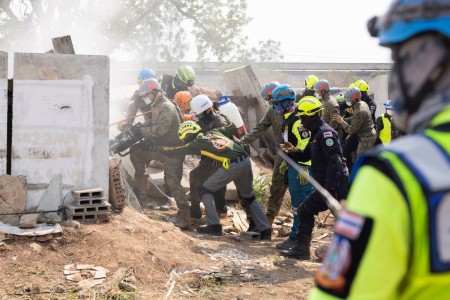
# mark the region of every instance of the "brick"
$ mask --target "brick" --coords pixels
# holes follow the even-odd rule
[[[81,214],[89,214],[109,212],[111,211],[111,204],[107,203],[103,204],[105,205],[100,205],[96,206],[92,205],[93,206],[81,206],[70,204],[66,206],[66,214],[76,215]]]
[[[99,198],[104,197],[103,189],[101,188],[90,188],[92,189],[76,190],[72,190],[72,193],[75,200],[77,200],[85,198]]]

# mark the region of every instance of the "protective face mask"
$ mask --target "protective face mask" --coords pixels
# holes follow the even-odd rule
[[[322,97],[319,93],[315,93],[314,95],[317,99],[321,99]]]
[[[350,101],[345,101],[348,107],[352,107],[352,102]]]
[[[394,115],[394,111],[390,109],[389,109],[387,110],[386,111],[387,115],[392,116]]]
[[[143,99],[145,100],[144,101],[146,105],[148,105],[152,104],[152,100],[151,100],[147,97]]]

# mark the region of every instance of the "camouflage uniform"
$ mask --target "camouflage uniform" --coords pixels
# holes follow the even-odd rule
[[[202,156],[200,164],[189,173],[190,190],[191,200],[191,217],[197,218],[201,218],[200,201],[201,203],[200,190],[204,182],[216,172],[219,166],[217,164],[213,159],[205,156]],[[197,122],[202,129],[203,134],[204,133],[211,130],[220,128],[222,133],[229,138],[231,138],[236,130],[236,126],[226,116],[222,115],[213,109],[206,118],[201,119]],[[226,185],[213,193],[216,208],[219,210],[223,210],[225,206],[225,199]]]
[[[188,87],[184,85],[176,85],[174,80],[175,76],[168,75],[164,74],[166,75],[163,75],[159,81],[160,81],[161,88],[166,94],[169,99],[172,100],[177,92],[182,91],[189,91]]]
[[[284,181],[284,175],[280,174],[279,168],[284,159],[276,155],[274,159],[274,167],[272,175],[272,180],[270,188],[270,194],[267,206],[267,214],[271,216],[277,216],[280,210],[284,196],[287,190],[287,186]],[[247,144],[252,142],[259,138],[268,128],[272,126],[276,141],[277,144],[283,144],[283,133],[282,124],[284,120],[283,116],[276,113],[272,107],[270,107],[263,119],[247,134],[242,138],[242,142]]]
[[[329,92],[327,92],[320,100],[324,108],[323,113],[323,120],[333,128],[338,134],[338,135],[340,142],[343,138],[343,133],[339,123],[335,122],[333,118],[333,114],[335,113],[339,114],[340,112],[340,108],[338,103],[335,99],[335,98],[331,96]]]
[[[142,135],[145,140],[133,146],[130,150],[130,158],[135,170],[135,180],[145,175],[145,171],[144,162],[150,160],[154,159],[161,154],[157,152],[152,152],[148,150],[151,144],[166,146],[177,146],[182,144],[178,136],[178,129],[181,122],[178,112],[174,104],[164,96],[161,95],[156,98],[151,106],[152,110],[151,117],[152,123],[145,123],[141,130]],[[163,155],[165,180],[167,186],[174,197],[179,209],[190,208],[181,184],[183,167],[184,155]]]
[[[373,147],[376,140],[376,133],[372,119],[371,111],[366,103],[362,101],[359,101],[352,106],[353,110],[353,116],[349,118],[344,119],[344,122],[342,123],[342,127],[345,132],[349,134],[357,134],[358,136],[359,142],[357,150],[357,155],[364,151]]]

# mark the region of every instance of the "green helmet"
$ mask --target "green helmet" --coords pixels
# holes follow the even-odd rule
[[[195,72],[193,68],[191,66],[187,65],[182,65],[184,66],[179,67],[176,72],[176,76],[179,80],[182,83],[188,86],[192,86],[194,84],[195,80]]]
[[[344,98],[343,94],[340,94],[335,97],[337,98],[335,98],[338,103],[343,102],[345,102],[345,98]]]

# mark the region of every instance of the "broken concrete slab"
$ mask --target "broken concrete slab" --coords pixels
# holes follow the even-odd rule
[[[22,213],[26,211],[27,198],[27,194],[26,185],[27,185],[26,178],[22,177],[18,177],[9,175],[0,175],[0,199],[3,201],[0,201],[0,212],[3,214],[8,213],[17,214],[15,215],[6,215],[0,216],[0,221],[15,226],[19,225],[20,216],[16,213]]]
[[[25,214],[20,216],[19,225],[20,228],[29,229],[29,228],[33,228],[37,225],[38,217],[39,219],[39,214]]]
[[[45,224],[37,224],[35,228],[29,229],[23,229],[16,226],[11,226],[11,225],[0,222],[0,232],[7,234],[22,236],[38,236],[47,235],[55,233],[61,233],[62,231],[60,224],[49,225]]]

